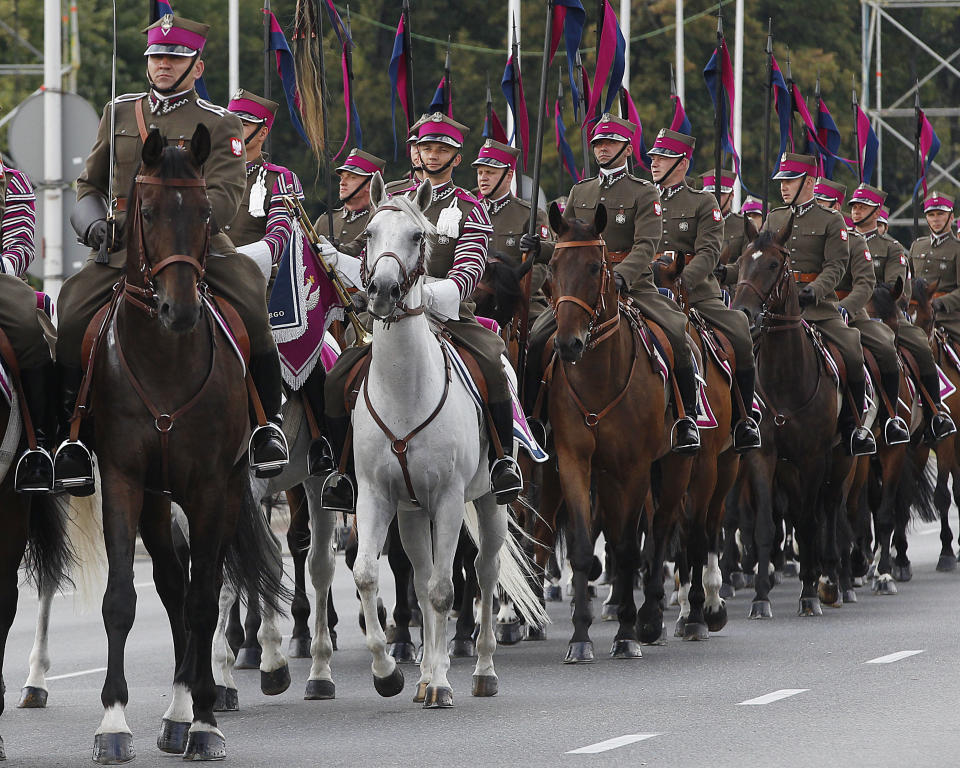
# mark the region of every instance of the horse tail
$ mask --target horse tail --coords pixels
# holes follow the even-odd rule
[[[908,521],[920,521],[926,523],[936,522],[940,520],[939,512],[934,501],[936,478],[936,467],[930,462],[919,468],[908,454],[903,463],[895,500],[895,516],[897,520]]]
[[[68,517],[67,500],[61,497],[46,494],[33,496],[28,500],[29,512],[27,543],[25,562],[28,578],[40,592],[52,594],[70,582],[70,572],[75,562],[69,539],[67,524]]]
[[[64,501],[67,505],[69,542],[73,555],[73,567],[71,579],[75,587],[74,608],[81,613],[85,613],[99,605],[106,586],[108,563],[104,541],[102,511],[102,499],[99,484],[97,484],[95,494],[84,497],[72,497]]]
[[[527,623],[539,627],[545,626],[550,620],[536,593],[530,587],[530,583],[538,583],[534,565],[524,552],[511,528],[526,536],[511,515],[507,514],[508,521],[508,531],[503,545],[499,553],[500,561],[498,584]],[[476,508],[471,501],[465,504],[464,520],[468,533],[475,544],[479,545],[479,522]]]
[[[280,615],[285,615],[284,603],[289,604],[294,594],[283,584],[283,569],[280,542],[273,533],[260,506],[253,493],[248,473],[244,473],[242,503],[234,537],[227,547],[225,562],[225,575],[237,589],[239,595],[249,600],[259,597],[267,607]]]

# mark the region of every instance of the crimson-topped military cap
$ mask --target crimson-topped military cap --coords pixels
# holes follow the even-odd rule
[[[734,173],[727,171],[721,171],[721,182],[720,189],[721,193],[728,193],[732,192],[734,185],[736,181],[736,177]],[[701,174],[702,188],[705,191],[715,192],[715,170]]]
[[[667,129],[661,129],[657,136],[653,147],[648,151],[648,155],[659,155],[673,158],[684,156],[691,159],[696,141],[694,137]]]
[[[631,140],[635,134],[637,126],[629,121],[613,115],[609,113],[604,113],[600,118],[595,127],[591,136],[591,143],[603,140],[610,140],[622,142],[627,142]]]
[[[344,161],[339,167],[335,169],[338,174],[345,171],[362,176],[371,176],[378,172],[383,172],[385,165],[385,161],[372,154],[356,148],[353,148]]]
[[[519,149],[491,139],[486,139],[478,154],[477,158],[471,166],[487,166],[500,169],[507,168],[515,169],[520,153]]]
[[[888,224],[889,216],[889,211],[882,206],[878,215],[877,221],[883,223]]]
[[[878,208],[882,206],[887,196],[885,192],[877,187],[871,186],[862,182],[853,193],[850,200],[851,204],[858,203]]]
[[[953,199],[942,193],[932,190],[924,200],[924,212],[933,211],[941,211],[952,212],[954,205]]]
[[[790,180],[800,178],[805,175],[812,176],[816,176],[817,172],[817,164],[816,160],[813,156],[793,153],[784,153],[781,157],[779,168],[773,178],[779,180]]]
[[[418,140],[418,132],[421,124],[428,119],[428,114],[423,114],[410,128],[407,140],[407,144],[416,144]]]
[[[842,204],[846,195],[846,186],[825,178],[819,178],[814,188],[814,196],[820,199]]]
[[[741,207],[741,213],[745,215],[757,213],[762,215],[763,205],[761,201],[754,197],[748,197]]]
[[[268,128],[272,127],[279,104],[240,88],[228,104],[228,110],[236,115],[244,122],[259,124],[265,124]]]
[[[201,52],[204,46],[209,29],[209,25],[204,24],[170,14],[166,14],[155,22],[142,30],[147,36],[147,48],[144,55],[159,55],[194,56]]]
[[[471,129],[439,111],[425,117],[418,128],[417,143],[437,142],[447,144],[456,148],[461,148],[465,138]]]

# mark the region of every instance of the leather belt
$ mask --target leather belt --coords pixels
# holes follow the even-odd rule
[[[607,259],[610,263],[614,264],[618,264],[625,260],[625,258],[629,255],[630,251],[607,251]]]
[[[850,292],[849,290],[845,290],[837,289],[836,292],[838,299],[842,300],[849,296]]]
[[[819,277],[819,273],[806,273],[795,271],[793,273],[796,281],[800,283],[811,283]]]
[[[671,263],[676,259],[678,255],[683,255],[685,264],[689,264],[696,255],[693,253],[681,253],[675,250],[667,250],[656,254],[656,260]]]

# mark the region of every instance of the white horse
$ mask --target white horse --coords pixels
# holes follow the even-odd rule
[[[447,677],[450,662],[445,636],[448,615],[453,602],[452,566],[461,525],[465,522],[479,549],[476,566],[481,594],[477,661],[473,676],[473,696],[493,696],[499,689],[493,662],[495,648],[493,600],[498,580],[532,624],[542,625],[547,619],[523,576],[519,550],[508,532],[507,507],[497,505],[491,489],[487,465],[487,436],[477,405],[459,378],[451,373],[447,356],[423,313],[424,275],[431,238],[437,231],[424,214],[432,199],[431,183],[425,182],[414,192],[387,200],[382,180],[376,173],[371,185],[371,200],[375,210],[367,229],[365,288],[369,299],[368,310],[375,319],[369,370],[353,415],[353,447],[358,486],[357,512],[358,552],[353,574],[361,599],[376,691],[386,697],[401,693],[404,675],[386,649],[386,640],[377,618],[378,560],[391,520],[397,514],[402,543],[413,565],[415,590],[423,613],[423,656],[415,701],[429,708],[453,706],[453,692]]]

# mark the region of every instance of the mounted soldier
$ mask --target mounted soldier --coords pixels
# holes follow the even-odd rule
[[[877,230],[880,235],[887,235],[889,228],[889,212],[886,208],[881,206],[881,207],[878,213],[877,222]]]
[[[337,242],[340,250],[358,258],[363,249],[363,243],[358,239],[364,230],[370,218],[370,183],[375,173],[382,173],[386,162],[378,157],[362,150],[352,149],[342,164],[335,169],[339,179],[339,189],[338,193],[342,206],[334,211],[334,232],[330,233],[327,215],[321,215],[314,224],[316,231]]]
[[[816,159],[808,155],[784,153],[774,178],[780,180],[781,192],[785,205],[771,211],[763,228],[772,232],[780,232],[793,216],[792,232],[786,246],[789,252],[790,264],[799,287],[799,303],[805,320],[815,326],[839,351],[846,373],[846,385],[849,396],[843,397],[838,423],[843,445],[849,455],[857,456],[876,453],[876,445],[872,435],[861,423],[865,392],[864,362],[859,332],[846,324],[841,314],[835,291],[849,264],[849,236],[842,216],[838,212],[825,210],[815,202],[814,189],[817,171]]]
[[[933,296],[932,307],[935,313],[935,327],[943,328],[953,340],[960,339],[960,293],[958,279],[960,272],[960,241],[952,230],[953,199],[942,193],[931,191],[924,201],[924,212],[930,235],[918,238],[911,246],[909,256],[914,274],[930,283],[937,282],[937,288]],[[938,404],[937,413],[932,416],[930,437],[939,440],[957,431],[954,422],[940,405],[938,372],[929,370],[926,355],[930,350],[925,334],[911,323],[905,326],[911,329],[904,335],[904,324],[901,324],[900,343],[912,352],[921,370],[922,384]],[[924,340],[923,351],[915,349],[920,337]]]
[[[477,188],[487,210],[494,231],[490,245],[490,257],[495,254],[504,256],[509,266],[515,269],[520,267],[524,253],[531,253],[534,260],[531,273],[530,310],[529,318],[531,323],[547,308],[546,298],[542,291],[546,278],[546,268],[553,253],[553,245],[546,214],[542,209],[537,211],[537,234],[531,235],[526,231],[530,215],[531,204],[510,192],[521,150],[487,138],[472,165],[477,172]]]
[[[269,282],[292,235],[292,220],[281,198],[286,195],[304,199],[301,183],[296,174],[289,169],[271,162],[263,153],[262,148],[272,128],[279,104],[240,88],[228,104],[228,110],[241,119],[246,149],[246,186],[235,218],[223,228],[238,252],[252,258]]]
[[[61,381],[61,429],[65,434],[83,377],[81,343],[90,320],[109,299],[127,258],[123,239],[127,194],[140,162],[141,149],[150,129],[156,128],[169,140],[187,147],[198,123],[205,125],[211,137],[210,154],[202,167],[210,204],[210,251],[205,278],[213,293],[231,303],[243,321],[251,344],[250,370],[269,423],[258,428],[251,408],[253,430],[250,443],[251,467],[262,477],[279,473],[287,461],[287,449],[280,426],[281,384],[279,360],[268,320],[262,271],[252,259],[238,252],[222,227],[234,220],[244,191],[246,170],[243,123],[234,114],[197,96],[193,82],[203,74],[204,65],[201,56],[209,26],[168,14],[145,29],[148,92],[121,95],[105,107],[96,140],[77,185],[77,206],[70,220],[81,242],[93,249],[84,268],[65,282],[59,298],[60,317],[56,359]],[[55,459],[56,486],[78,494],[93,492],[92,454],[81,441],[63,440]],[[106,200],[112,188],[116,200]]]
[[[663,233],[660,196],[654,185],[629,173],[626,162],[633,152],[631,141],[637,128],[633,123],[605,113],[594,130],[591,142],[599,167],[599,175],[579,182],[571,189],[563,214],[565,218],[593,222],[598,206],[604,205],[609,215],[602,235],[608,249],[607,258],[615,265],[614,274],[619,293],[629,295],[640,312],[662,328],[673,350],[673,372],[682,402],[674,404],[678,417],[672,429],[672,451],[680,453],[695,453],[700,448],[700,438],[695,419],[697,404],[697,387],[686,330],[687,318],[672,300],[658,291],[653,280],[652,264]],[[528,355],[526,396],[529,404],[536,397],[543,371],[545,346],[556,330],[555,312],[542,313],[531,330]]]
[[[685,263],[681,276],[691,307],[714,329],[718,331],[730,342],[734,355],[734,384],[741,396],[732,398],[735,414],[732,420],[733,446],[737,453],[760,447],[760,431],[750,412],[754,396],[755,369],[752,340],[748,321],[743,312],[729,310],[722,300],[719,284],[713,273],[718,264],[724,235],[724,218],[716,198],[710,191],[693,189],[685,182],[696,138],[665,129],[660,132],[650,152],[652,178],[659,188],[663,217],[663,232],[657,262],[671,263],[676,259],[684,259]],[[734,179],[729,176],[726,196],[728,208]],[[742,236],[743,219],[738,223]],[[709,180],[712,190],[714,178],[710,175]],[[725,189],[721,180],[721,199]]]
[[[879,398],[881,406],[888,410],[883,432],[885,444],[892,445],[909,442],[910,434],[906,422],[895,412],[899,396],[900,372],[895,333],[886,323],[874,322],[867,313],[866,307],[872,296],[878,277],[874,272],[875,260],[865,239],[855,227],[848,228],[849,261],[847,269],[836,290],[840,308],[849,326],[859,330],[862,347],[871,353],[876,363],[877,384],[887,397]],[[821,177],[814,188],[816,201],[825,209],[840,212],[846,196],[846,186]],[[887,409],[886,402],[893,410]]]
[[[728,249],[731,261],[736,261],[746,245],[746,239],[743,212],[732,212],[733,189],[736,182],[736,177],[732,172],[721,171],[721,184],[719,194],[716,188],[715,180],[716,172],[712,171],[701,175],[701,189],[705,192],[713,193],[718,202],[720,211],[723,218],[723,235],[721,245],[721,253]]]
[[[406,144],[410,162],[410,172],[403,178],[389,182],[385,186],[387,193],[391,195],[418,185],[426,176],[423,169],[418,146],[417,146],[419,127],[429,116],[424,114],[410,127]]]
[[[28,177],[22,171],[6,165],[0,159],[0,328],[6,336],[15,357],[25,402],[19,404],[31,421],[36,441],[36,447],[27,449],[18,459],[15,476],[15,489],[21,492],[42,493],[52,491],[54,481],[53,442],[56,431],[56,397],[54,368],[49,349],[38,314],[37,295],[22,278],[36,254],[35,194]],[[8,350],[0,350],[8,367],[15,363],[8,359]],[[17,372],[8,368],[8,373],[14,377]]]
[[[431,181],[433,199],[424,214],[437,229],[437,237],[429,251],[426,268],[429,281],[423,287],[423,304],[450,335],[456,345],[465,347],[476,359],[487,385],[491,418],[496,435],[507,453],[502,459],[496,456],[491,443],[490,466],[491,485],[499,505],[516,499],[523,486],[516,462],[509,454],[513,441],[513,417],[511,396],[501,357],[505,350],[500,337],[479,324],[473,314],[473,305],[469,298],[482,274],[493,229],[483,203],[453,182],[452,172],[462,161],[461,149],[469,128],[441,113],[434,113],[423,120],[418,127],[417,148],[424,172]],[[344,400],[347,375],[360,358],[369,352],[369,346],[347,349],[328,375],[325,388],[325,414],[331,441],[338,459],[344,449],[350,421]],[[325,259],[356,287],[361,288],[359,260],[327,244],[322,252]],[[340,509],[344,494],[339,490],[347,481],[337,477],[324,491],[324,506]],[[409,189],[414,190],[418,184],[410,183]]]

